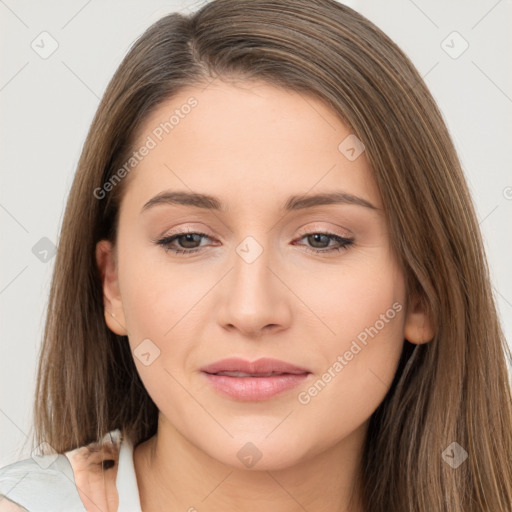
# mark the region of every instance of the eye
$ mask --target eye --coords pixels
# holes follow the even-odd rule
[[[344,249],[346,249],[354,243],[354,239],[343,237],[332,233],[324,232],[314,232],[310,233],[307,233],[298,240],[307,239],[309,243],[313,245],[313,247],[306,247],[307,250],[317,253],[327,253],[335,251],[338,252]],[[330,247],[329,244],[332,240],[338,244]]]
[[[207,234],[198,232],[180,232],[155,241],[156,244],[162,246],[166,252],[171,251],[177,254],[189,255],[198,252],[201,247],[200,243],[203,238],[211,239]],[[338,252],[349,247],[355,241],[350,238],[346,238],[332,233],[320,232],[312,232],[304,235],[297,240],[307,239],[312,246],[306,246],[306,249],[315,253],[321,253]],[[329,246],[330,241],[335,241],[338,245]],[[180,244],[176,247],[175,242]]]
[[[199,251],[199,247],[196,242],[200,242],[202,238],[209,238],[207,234],[196,232],[182,232],[157,240],[155,243],[162,246],[166,252],[171,251],[177,254],[190,254]],[[182,245],[178,246],[172,245],[175,241]]]

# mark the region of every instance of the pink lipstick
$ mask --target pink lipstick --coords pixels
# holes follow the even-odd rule
[[[227,358],[201,368],[201,370],[213,388],[219,392],[237,400],[254,401],[261,401],[293,388],[302,383],[311,373],[308,369],[275,359],[264,358],[251,362],[238,358]]]

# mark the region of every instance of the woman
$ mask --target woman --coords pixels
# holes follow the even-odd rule
[[[168,15],[149,28],[128,53],[108,86],[86,140],[64,216],[37,381],[34,446],[45,442],[55,451],[2,468],[0,510],[43,510],[42,499],[70,510],[313,510],[362,512],[509,511],[512,507],[512,410],[506,357],[510,357],[496,314],[479,227],[457,155],[436,104],[411,62],[384,33],[352,9],[330,0],[214,0],[189,17]]]

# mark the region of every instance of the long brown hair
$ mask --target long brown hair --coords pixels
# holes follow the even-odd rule
[[[437,106],[414,65],[385,34],[357,12],[333,0],[214,0],[189,16],[169,14],[152,25],[133,45],[108,85],[91,126],[68,199],[58,247],[38,371],[34,418],[34,446],[45,441],[60,453],[102,438],[110,430],[120,428],[136,445],[156,433],[158,411],[139,378],[126,337],[113,334],[105,324],[102,288],[95,257],[95,245],[102,237],[115,241],[120,203],[127,180],[123,180],[101,200],[93,192],[109,182],[133,150],[134,134],[153,109],[188,85],[207,84],[216,78],[264,81],[322,99],[363,142],[385,208],[392,245],[406,278],[408,294],[421,299],[434,323],[436,334],[430,343],[413,345],[406,341],[396,375],[388,394],[371,417],[361,470],[365,510],[373,512],[438,512],[467,511],[510,512],[512,508],[512,422],[511,389],[505,358],[512,359],[497,317],[479,226],[457,154]],[[446,462],[446,452],[452,457],[456,442],[469,456],[457,469]]]

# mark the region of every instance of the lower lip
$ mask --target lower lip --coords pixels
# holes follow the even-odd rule
[[[280,393],[293,388],[304,382],[304,381],[310,374],[306,373],[302,374],[284,374],[268,377],[234,377],[222,375],[214,375],[203,372],[209,382],[216,390],[237,400],[245,400],[256,401],[268,399]]]

